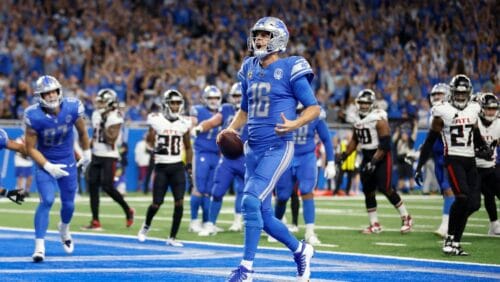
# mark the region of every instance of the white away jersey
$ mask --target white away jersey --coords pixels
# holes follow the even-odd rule
[[[183,135],[188,132],[191,126],[191,121],[185,117],[181,117],[175,121],[171,121],[165,118],[163,114],[159,113],[150,113],[147,118],[147,124],[156,132],[155,141],[155,152],[154,156],[155,164],[162,163],[168,164],[171,163],[177,163],[182,161],[182,156],[181,154],[184,149]]]
[[[476,124],[480,110],[480,105],[474,102],[469,102],[467,106],[462,110],[457,109],[447,102],[434,106],[431,110],[432,117],[439,117],[443,120],[444,124],[442,135],[444,146],[444,155],[470,157],[475,157],[473,138],[473,126]]]
[[[491,148],[493,142],[496,146],[498,141],[494,142],[495,141],[500,139],[500,122],[498,118],[497,118],[487,127],[483,124],[481,119],[478,120],[478,126],[480,130],[481,135],[487,144]],[[479,158],[476,158],[476,163],[477,167],[482,168],[490,168],[495,166],[495,162],[497,155],[497,151],[495,146],[493,149],[493,155],[492,160],[487,160]]]
[[[106,120],[103,124],[102,120],[103,121],[101,113],[95,110],[92,115],[91,121],[93,129],[92,146],[92,151],[93,155],[101,157],[108,157],[119,158],[120,156],[118,149],[118,142],[121,138],[121,129],[117,139],[113,145],[110,145],[105,142],[104,135],[104,131],[111,126],[118,124],[123,124],[124,120],[121,113],[117,110],[113,110],[107,114]]]
[[[356,115],[353,125],[358,142],[363,150],[370,150],[377,149],[379,142],[379,138],[377,130],[376,125],[379,120],[387,120],[387,114],[384,110],[378,109],[373,109],[365,118],[360,118]]]

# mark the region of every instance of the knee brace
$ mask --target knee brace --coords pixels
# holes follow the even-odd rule
[[[245,194],[242,201],[242,211],[246,226],[253,227],[263,228],[263,221],[261,211],[261,201],[253,195]]]

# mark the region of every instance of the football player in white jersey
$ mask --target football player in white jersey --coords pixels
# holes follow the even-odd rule
[[[374,107],[375,97],[375,93],[370,89],[363,89],[358,94],[356,101],[358,116],[355,117],[353,127],[353,137],[347,146],[346,151],[342,153],[341,160],[343,161],[360,145],[362,150],[363,158],[361,166],[361,179],[363,186],[363,192],[365,196],[365,203],[370,221],[370,225],[361,232],[365,234],[380,233],[382,228],[378,220],[377,213],[376,191],[383,193],[395,208],[399,211],[402,221],[402,225],[400,231],[403,234],[410,232],[413,224],[412,217],[408,213],[407,209],[400,196],[392,186],[392,165],[390,128],[387,118],[387,113],[383,110]]]
[[[498,220],[497,208],[495,200],[495,196],[500,199],[500,185],[497,185],[500,181],[497,177],[495,171],[496,145],[497,147],[500,140],[500,121],[498,117],[499,107],[499,102],[496,96],[492,93],[480,93],[478,97],[478,101],[481,107],[481,111],[479,117],[478,125],[481,135],[487,144],[493,151],[493,157],[488,160],[476,158],[476,163],[478,168],[479,178],[479,186],[484,198],[484,205],[489,217],[490,223],[488,235],[500,235],[500,223]]]
[[[190,133],[191,123],[190,119],[181,115],[184,107],[184,100],[183,96],[179,91],[170,89],[163,94],[163,102],[162,100],[163,113],[152,113],[148,115],[147,121],[149,128],[147,139],[154,140],[155,147],[154,151],[155,175],[153,187],[153,200],[151,204],[148,208],[145,220],[138,234],[138,240],[142,242],[145,241],[153,219],[163,202],[168,187],[171,187],[174,200],[174,211],[170,235],[166,242],[168,246],[183,247],[182,243],[175,239],[179,229],[183,213],[183,201],[186,184],[186,177],[185,172],[191,170],[192,157],[193,155],[190,138]],[[186,166],[182,160],[182,152],[185,151],[186,161]]]
[[[453,77],[450,83],[450,94],[449,101],[434,106],[431,110],[432,118],[431,127],[422,148],[415,175],[416,183],[421,186],[422,180],[422,174],[421,169],[423,165],[431,155],[433,145],[436,139],[443,136],[445,163],[455,198],[450,210],[448,232],[442,250],[445,254],[463,256],[469,255],[461,247],[460,243],[468,218],[480,205],[480,194],[477,183],[478,179],[475,156],[479,156],[483,158],[491,158],[492,152],[481,137],[477,124],[480,108],[479,104],[471,101],[472,86],[469,78],[465,75],[460,74]]]
[[[132,226],[135,211],[128,204],[118,190],[114,188],[114,177],[116,168],[116,164],[121,155],[118,150],[121,134],[121,128],[124,121],[121,113],[118,108],[117,94],[113,89],[106,88],[100,90],[97,94],[96,100],[97,106],[92,115],[91,121],[93,130],[92,143],[92,160],[90,164],[86,175],[87,185],[90,197],[90,203],[92,215],[92,219],[89,225],[81,228],[85,230],[93,230],[98,231],[102,229],[99,219],[99,189],[100,187],[115,201],[121,206],[126,216],[126,227]]]

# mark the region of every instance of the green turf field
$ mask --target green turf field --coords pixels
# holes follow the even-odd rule
[[[408,208],[414,219],[414,232],[401,236],[399,229],[401,222],[397,212],[382,195],[378,195],[378,215],[384,230],[381,234],[365,235],[358,232],[367,225],[368,221],[364,206],[364,201],[361,196],[351,197],[318,197],[316,203],[316,224],[317,234],[323,245],[315,247],[318,250],[335,251],[430,259],[499,264],[500,237],[487,237],[489,222],[484,208],[474,214],[469,220],[463,239],[463,248],[472,255],[468,257],[447,257],[441,253],[442,240],[432,233],[440,223],[442,201],[440,196],[403,196]],[[125,217],[118,205],[106,196],[101,196],[100,219],[104,229],[101,233],[136,235],[144,218],[151,196],[131,193],[125,198],[136,211],[136,222],[129,230],[125,226]],[[38,200],[33,194],[21,207],[5,199],[0,200],[0,227],[33,228],[33,216]],[[200,237],[195,234],[186,232],[189,222],[189,196],[186,195],[183,221],[178,236],[178,240],[215,242],[231,244],[243,244],[242,233],[223,232],[211,237]],[[172,197],[168,193],[165,203],[155,217],[149,237],[165,238],[169,235],[172,211]],[[81,231],[80,227],[89,223],[91,217],[88,196],[78,197],[71,227],[73,231]],[[234,197],[227,196],[217,225],[225,229],[229,227],[233,218]],[[52,210],[49,229],[55,230],[59,219],[59,201],[56,201]],[[281,243],[267,243],[267,237],[262,237],[260,245],[282,247]],[[299,238],[304,236],[304,228],[300,225]],[[300,217],[299,224],[304,221]]]

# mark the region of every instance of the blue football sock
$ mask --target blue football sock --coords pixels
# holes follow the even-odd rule
[[[314,199],[303,199],[303,211],[305,224],[315,223],[315,206]]]
[[[245,224],[244,241],[244,254],[243,259],[245,260],[254,261],[255,255],[260,238],[260,234],[262,230],[263,226],[263,221],[261,211],[261,201],[254,196],[247,194],[243,196],[242,207],[242,211]]]
[[[443,209],[442,211],[444,215],[446,215],[450,213],[450,210],[453,203],[455,199],[455,197],[453,196],[444,196],[443,201],[444,199],[443,205]]]
[[[217,219],[221,209],[222,203],[222,199],[212,199],[211,203],[210,201],[210,206],[209,221],[213,223],[215,225]]]
[[[203,196],[202,199],[202,207],[203,215],[202,213],[203,222],[207,222],[209,220],[210,202],[210,197],[206,196]]]
[[[276,218],[273,214],[272,209],[264,211],[263,210],[264,229],[267,233],[277,240],[285,245],[293,252],[298,248],[299,242],[289,231],[286,225],[280,220]]]
[[[198,217],[198,210],[200,206],[202,199],[202,197],[193,195],[191,195],[190,203],[191,213],[191,219],[197,219]]]
[[[55,195],[54,188],[48,181],[46,185],[39,185],[39,194],[41,199],[39,204],[35,213],[34,221],[35,229],[35,235],[37,239],[42,239],[45,237],[46,233],[49,223],[49,213],[54,202]],[[44,186],[46,188],[40,188]],[[46,184],[44,181],[43,184]]]

